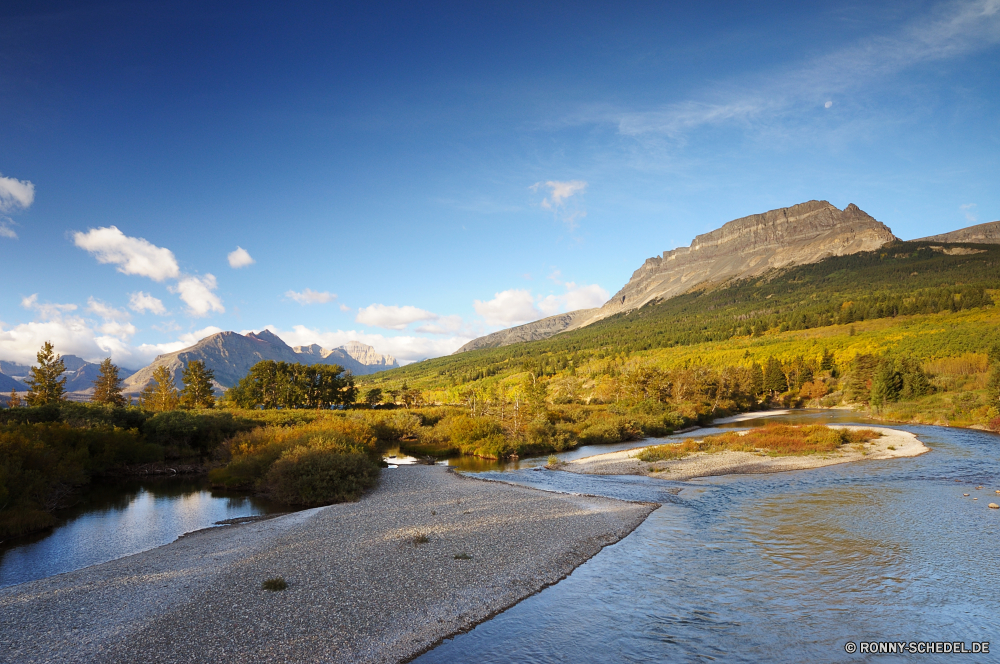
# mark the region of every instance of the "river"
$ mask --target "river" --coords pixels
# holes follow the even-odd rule
[[[59,512],[60,523],[50,530],[34,535],[0,542],[0,588],[42,578],[119,558],[170,543],[182,534],[213,526],[216,522],[234,518],[289,511],[289,507],[240,493],[211,490],[204,478],[150,478],[152,479],[96,482],[84,490],[73,507]]]
[[[816,469],[761,475],[727,476],[677,482],[641,477],[584,476],[536,469],[545,460],[528,460],[481,476],[549,489],[664,503],[628,537],[605,549],[560,582],[414,660],[420,663],[475,662],[744,662],[863,661],[869,656],[846,653],[847,642],[900,641],[993,641],[993,652],[1000,652],[1000,537],[1000,511],[987,508],[997,497],[1000,436],[972,430],[890,425],[916,434],[932,451],[918,457],[844,464]],[[792,423],[856,423],[886,426],[840,411],[818,411],[767,418]],[[913,656],[880,655],[878,662],[911,661]],[[761,422],[744,421],[719,428],[745,428]],[[967,661],[988,661],[991,655],[969,656]]]

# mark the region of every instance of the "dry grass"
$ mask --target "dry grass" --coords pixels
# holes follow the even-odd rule
[[[678,459],[700,452],[710,453],[727,451],[762,452],[772,456],[797,456],[832,452],[847,444],[861,445],[882,435],[878,431],[835,429],[822,425],[796,426],[775,424],[743,432],[726,433],[697,440],[689,439],[677,444],[669,444],[647,448],[635,458],[645,462]]]

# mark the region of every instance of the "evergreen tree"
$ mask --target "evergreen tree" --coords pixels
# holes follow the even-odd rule
[[[878,409],[888,403],[898,401],[902,387],[903,382],[901,373],[896,370],[895,363],[890,360],[884,360],[878,364],[872,380],[870,402],[872,407]]]
[[[382,402],[383,396],[381,388],[370,388],[365,394],[364,401],[369,407],[373,407]]]
[[[181,401],[185,406],[193,408],[211,408],[215,406],[215,401],[212,383],[214,379],[214,372],[206,368],[202,360],[192,360],[182,372],[182,381],[184,386],[181,392]]]
[[[820,368],[824,371],[832,370],[834,367],[834,357],[833,353],[825,349],[824,350],[821,359]]]
[[[160,412],[175,410],[179,403],[179,396],[169,369],[162,364],[154,370],[152,380],[142,391],[139,398],[141,407],[146,410]]]
[[[60,355],[54,354],[54,348],[51,342],[46,341],[36,357],[39,366],[30,368],[31,375],[25,382],[29,387],[27,402],[29,406],[40,406],[62,401],[65,388],[66,378],[61,377],[66,370]]]
[[[18,408],[23,405],[21,397],[17,393],[16,389],[12,388],[12,390],[9,396],[7,406],[9,408]]]
[[[788,390],[788,385],[786,376],[782,369],[781,362],[772,356],[768,358],[764,371],[764,389],[773,394],[777,394],[782,393]]]
[[[121,381],[118,367],[112,363],[111,358],[106,358],[100,365],[99,375],[93,382],[95,388],[92,398],[92,402],[120,407],[128,405],[128,400],[122,395]]]
[[[992,367],[988,378],[987,387],[988,398],[991,406],[1000,408],[1000,362],[995,362]]]
[[[763,370],[760,364],[755,361],[750,368],[750,383],[751,395],[757,399],[764,391],[764,377]]]

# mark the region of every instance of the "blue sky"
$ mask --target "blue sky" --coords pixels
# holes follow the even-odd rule
[[[828,3],[340,3],[4,3],[0,10],[0,260],[6,279],[0,293],[0,359],[28,361],[47,338],[61,351],[136,367],[216,330],[274,330],[292,344],[318,343],[331,347],[356,338],[407,361],[449,353],[474,336],[557,312],[598,304],[621,287],[646,258],[683,244],[731,219],[813,199],[857,204],[906,240],[1000,218],[1000,0],[966,2]]]

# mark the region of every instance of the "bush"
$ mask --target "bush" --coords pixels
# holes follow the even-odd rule
[[[159,413],[144,422],[142,430],[149,442],[166,447],[175,456],[180,456],[191,450],[204,457],[225,439],[240,431],[246,431],[256,425],[248,420],[235,418],[231,413],[214,411],[196,412],[180,410]]]
[[[313,506],[357,500],[363,492],[377,484],[380,468],[361,452],[342,452],[335,449],[319,449],[300,446],[284,454],[272,464],[263,482],[265,492],[272,498],[285,504]]]
[[[381,458],[371,428],[361,421],[339,417],[321,419],[299,427],[265,427],[239,433],[222,446],[222,452],[231,459],[225,467],[212,470],[208,475],[214,484],[237,489],[253,489],[270,495],[281,502],[304,505],[316,505],[355,499],[377,481]]]

